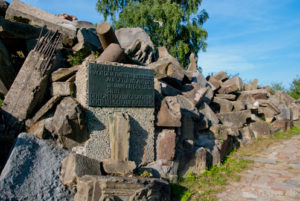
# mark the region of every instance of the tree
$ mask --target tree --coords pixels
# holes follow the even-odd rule
[[[274,94],[278,91],[286,91],[286,90],[281,82],[275,82],[271,84],[271,86],[270,93],[273,94]]]
[[[291,85],[288,94],[289,92],[289,95],[296,99],[299,99],[300,97],[300,77],[298,74],[295,79],[293,81]]]
[[[201,27],[208,18],[208,14],[204,9],[200,10],[200,6],[203,0],[98,0],[96,5],[99,12],[103,15],[105,20],[109,17],[111,17],[115,28],[130,27],[141,27],[149,34],[156,47],[161,46],[166,46],[171,54],[179,60],[182,66],[186,67],[189,62],[189,55],[193,52],[197,54],[200,50],[205,51],[207,44],[205,41],[207,38],[207,31]],[[119,14],[118,18],[115,16]]]

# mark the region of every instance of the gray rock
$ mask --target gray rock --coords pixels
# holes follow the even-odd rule
[[[63,34],[63,43],[71,46],[73,43],[73,41],[76,37],[76,33],[77,29],[75,23],[65,19],[56,16],[34,7],[25,4],[18,0],[14,0],[7,9],[5,18],[12,21],[17,21],[39,27],[47,26],[47,29],[53,31],[54,33],[57,29],[58,30]]]
[[[195,83],[191,83],[193,84],[188,84],[184,85],[181,92],[183,96],[184,96],[188,99],[196,106],[198,106],[203,100],[207,93],[209,89],[209,87],[201,87],[197,84]]]
[[[264,99],[265,101],[268,97],[268,91],[265,89],[255,89],[257,90],[244,91],[243,90],[242,95],[247,94],[251,95],[255,100],[260,99]]]
[[[214,97],[212,104],[213,109],[218,112],[221,113],[231,112],[233,110],[233,106],[232,102],[225,99],[217,98],[219,97]]]
[[[233,101],[231,102],[233,105],[233,111],[241,111],[246,109],[246,107],[245,103],[244,103],[240,101]]]
[[[174,161],[162,160],[157,160],[145,166],[145,170],[149,172],[156,178],[161,178],[176,179],[177,177],[177,169]]]
[[[86,175],[102,175],[100,163],[99,161],[92,159],[82,155],[71,153],[61,161],[62,166],[61,169],[61,180],[63,184],[68,186],[71,187],[76,186],[76,185],[78,181],[79,177]]]
[[[267,122],[262,121],[258,121],[258,122],[251,123],[249,127],[253,132],[255,137],[255,138],[262,137],[268,137],[271,133],[270,134],[270,129]]]
[[[130,174],[132,174],[135,169],[136,169],[136,165],[135,162],[131,161],[122,161],[111,159],[104,159],[102,162],[104,171],[108,174],[123,176]]]
[[[215,79],[223,82],[224,81],[227,79],[228,79],[228,77],[224,71],[221,71],[219,72],[213,76]]]
[[[161,95],[166,96],[175,96],[181,94],[181,92],[177,89],[166,83],[158,80],[158,79],[155,78],[154,81],[155,90],[161,94]]]
[[[165,127],[181,127],[181,118],[180,105],[177,101],[177,98],[175,97],[165,97],[162,101],[160,110],[159,111],[157,115],[157,121],[156,125],[158,126]]]
[[[197,62],[198,58],[196,57],[194,53],[191,53],[189,59],[190,59],[190,63],[188,67],[188,71],[195,72],[197,72]]]
[[[80,28],[77,33],[77,38],[78,42],[74,47],[73,45],[72,49],[74,52],[83,51],[94,51],[99,50],[100,46],[101,46],[100,42],[96,33],[96,28],[92,29]]]
[[[57,136],[60,143],[66,148],[70,149],[75,146],[79,144],[84,142],[87,138],[87,133],[85,129],[85,119],[84,112],[80,105],[71,97],[65,97],[59,104],[57,107],[53,117],[52,124],[54,130],[53,135]]]
[[[147,33],[141,28],[137,27],[138,28],[123,28],[116,30],[116,36],[120,44],[123,49],[126,49],[137,40],[143,41],[144,43],[148,45],[154,50],[154,45]]]
[[[280,110],[280,114],[276,116],[276,119],[281,120],[291,120],[292,115],[291,112],[290,108],[286,105],[284,104],[280,104],[278,108]]]
[[[244,110],[246,111],[230,112],[217,114],[218,117],[223,124],[224,125],[229,127],[233,127],[242,128],[244,124],[246,124],[248,118],[251,118],[251,112],[248,110]]]
[[[82,200],[97,201],[105,199],[103,198],[108,198],[118,200],[125,200],[132,201],[145,200],[170,201],[170,185],[165,181],[157,179],[136,178],[116,177],[94,176],[84,176],[79,179],[77,187],[77,192],[75,196],[75,201],[84,201]]]
[[[5,193],[0,193],[0,200],[54,200],[59,201],[64,200],[66,201],[73,200],[74,194],[74,190],[72,190],[63,185],[59,178],[59,174],[61,166],[60,162],[68,153],[66,150],[60,149],[49,143],[38,139],[26,133],[21,133],[17,139],[10,156],[0,176],[0,191]]]
[[[222,81],[216,79],[215,77],[211,76],[210,76],[208,80],[210,84],[214,86],[215,90],[219,89],[221,87]]]
[[[52,73],[51,76],[51,81],[54,82],[61,81],[65,81],[72,76],[77,72],[80,66],[74,66],[70,68],[60,68]]]
[[[51,85],[50,92],[52,96],[70,96],[74,94],[74,83],[70,82],[53,82]]]
[[[208,104],[204,103],[199,107],[199,111],[200,115],[202,114],[204,116],[209,120],[209,126],[213,125],[214,124],[218,124],[219,122],[219,120],[215,113],[213,111]]]
[[[176,96],[177,100],[177,101],[180,105],[181,112],[182,114],[186,114],[187,113],[198,117],[199,115],[199,111],[198,113],[197,109],[191,101],[182,95],[178,95]]]
[[[255,90],[257,89],[257,85],[258,81],[257,79],[254,79],[253,82],[249,82],[245,85],[245,89],[246,91]]]
[[[26,131],[30,134],[40,139],[45,139],[47,135],[47,130],[45,126],[45,120],[40,120],[42,121],[39,121],[32,125],[32,126]]]
[[[251,142],[255,140],[255,136],[253,132],[249,127],[248,125],[247,127],[246,127],[239,129],[239,130],[241,134],[240,138],[239,138],[241,146],[245,146]]]
[[[198,84],[200,88],[201,87],[207,87],[211,86],[204,76],[200,73],[199,72],[195,72],[193,73],[192,82]]]
[[[275,120],[272,124],[272,128],[276,128],[280,130],[285,131],[290,129],[294,126],[293,121],[284,119],[279,119],[281,120]]]
[[[6,11],[9,5],[9,3],[3,0],[0,0],[0,16],[5,16]]]
[[[133,63],[147,64],[151,64],[154,59],[154,51],[152,47],[148,44],[146,42],[142,41],[139,39],[138,39],[133,43],[125,50],[125,54],[126,54],[135,62]]]
[[[230,101],[234,101],[236,99],[236,95],[234,94],[216,94],[215,97],[228,100]]]
[[[222,94],[222,93],[226,94],[234,92],[241,91],[243,88],[243,84],[242,80],[238,77],[234,77],[229,79],[228,80],[223,83],[222,82],[221,89],[218,90],[218,93]]]

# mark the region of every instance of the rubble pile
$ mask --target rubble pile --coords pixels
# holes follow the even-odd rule
[[[8,193],[0,195],[0,199],[48,199],[51,187],[58,186],[61,192],[56,197],[60,200],[143,200],[170,200],[170,185],[162,178],[175,180],[190,173],[199,174],[212,166],[219,166],[221,162],[232,149],[247,145],[258,138],[269,136],[278,131],[290,129],[295,124],[299,125],[300,113],[300,101],[292,98],[285,92],[278,91],[273,95],[268,87],[258,87],[258,81],[244,83],[240,77],[230,77],[223,71],[207,77],[197,71],[197,59],[193,53],[190,57],[190,64],[186,71],[180,64],[177,59],[170,55],[165,47],[155,48],[150,38],[142,28],[123,28],[115,32],[109,24],[104,22],[95,26],[89,22],[79,21],[74,16],[63,14],[56,16],[18,1],[14,0],[10,5],[4,1],[0,1],[0,97],[5,99],[0,110],[0,130],[1,164],[0,188]],[[154,71],[154,118],[153,123],[154,137],[152,158],[138,162],[130,158],[132,152],[139,155],[130,142],[131,126],[138,123],[132,121],[130,115],[117,112],[110,116],[102,117],[108,120],[110,148],[110,158],[99,160],[89,157],[87,153],[88,145],[92,139],[91,132],[105,126],[98,122],[93,122],[96,126],[91,128],[87,126],[91,112],[86,104],[86,94],[82,93],[85,86],[81,80],[87,80],[87,63],[105,64],[120,66],[136,66]],[[79,53],[85,55],[84,61],[72,66],[68,60],[68,55],[78,55]],[[43,185],[47,186],[47,181],[52,184],[40,191],[31,189]],[[25,182],[16,184],[14,179],[21,175]],[[18,155],[18,151],[23,152],[22,159]],[[47,171],[56,172],[49,177]],[[59,180],[57,173],[58,169],[61,173]],[[23,163],[18,167],[19,159]]]

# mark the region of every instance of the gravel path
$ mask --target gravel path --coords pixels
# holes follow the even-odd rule
[[[217,195],[218,201],[292,201],[296,200],[300,201],[300,136],[294,136],[294,137],[281,143],[272,146],[265,151],[254,157],[249,157],[247,158],[254,161],[254,168],[250,170],[244,171],[241,175],[241,180],[230,184],[226,186],[226,190],[224,192]]]

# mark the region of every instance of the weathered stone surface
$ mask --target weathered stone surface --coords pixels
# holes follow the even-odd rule
[[[193,73],[192,82],[197,84],[201,87],[207,87],[211,86],[204,76],[200,73],[199,72],[195,72]]]
[[[270,134],[270,129],[267,122],[262,121],[258,121],[258,122],[251,123],[249,127],[253,132],[255,137],[255,138],[262,137],[268,137]]]
[[[96,59],[97,64],[98,63],[106,61],[111,62],[121,62],[123,61],[125,57],[123,49],[121,48],[119,44],[113,43],[112,43],[107,47],[106,47],[102,54]]]
[[[2,109],[16,118],[22,121],[31,116],[36,106],[44,99],[44,95],[46,90],[48,79],[47,72],[43,75],[40,68],[43,62],[45,61],[38,52],[31,51],[27,57],[23,65],[13,83],[3,102]],[[17,0],[13,2],[18,2]]]
[[[246,109],[246,107],[245,103],[244,103],[240,101],[233,101],[231,102],[233,106],[233,111],[241,111]]]
[[[299,119],[300,117],[300,105],[296,104],[297,103],[293,103],[290,105],[289,106],[291,113],[291,120],[292,120],[294,121]]]
[[[177,100],[177,101],[180,105],[181,112],[182,114],[186,114],[187,113],[192,115],[193,116],[199,116],[199,113],[193,103],[188,99],[182,95],[178,95],[176,96]]]
[[[132,178],[120,177],[91,176],[84,176],[79,179],[77,187],[77,192],[74,201],[80,201],[87,200],[92,201],[107,200],[103,198],[109,198],[115,200],[126,200],[131,201],[146,200],[150,200],[154,199],[158,201],[166,201],[170,200],[170,185],[165,181],[157,179]]]
[[[155,90],[159,91],[158,92],[164,96],[175,96],[179,94],[181,94],[181,92],[177,89],[166,83],[158,80],[158,79],[155,78],[154,81]]]
[[[38,112],[36,112],[33,118],[26,121],[26,126],[28,127],[32,127],[30,126],[38,121],[54,107],[57,102],[61,100],[61,96],[55,96],[51,98],[45,105],[40,108]]]
[[[182,120],[181,118],[182,123],[181,130],[181,139],[184,140],[193,140],[195,139],[196,127],[194,119],[195,116],[192,114],[186,113],[182,115]]]
[[[280,104],[278,108],[280,110],[280,114],[276,116],[276,119],[281,120],[291,120],[292,115],[291,112],[290,108],[286,105],[284,104]]]
[[[293,121],[285,119],[281,119],[274,121],[272,124],[272,125],[274,128],[278,128],[283,131],[285,131],[291,129],[294,125],[293,126]]]
[[[113,114],[109,116],[109,133],[110,139],[111,155],[111,159],[119,161],[128,161],[129,155],[129,148],[130,128],[130,120],[128,114],[124,113],[118,113],[120,112],[116,113],[113,113]]]
[[[280,104],[284,104],[289,105],[293,103],[295,103],[295,99],[294,99],[285,92],[280,91],[276,91],[275,95],[270,96],[269,101],[278,107]]]
[[[136,166],[135,162],[131,161],[124,161],[109,159],[105,159],[101,162],[103,163],[103,168],[106,173],[109,174],[110,174],[123,176],[134,173],[133,172],[135,168],[136,170]]]
[[[99,50],[100,46],[101,46],[100,42],[96,33],[96,29],[93,30],[91,29],[82,28],[77,31],[77,37],[78,43],[74,46],[72,47],[73,51],[77,52],[80,51],[94,51]]]
[[[221,71],[219,72],[213,76],[216,80],[222,81],[226,81],[224,80],[228,79],[228,77],[224,71]]]
[[[154,45],[147,33],[141,28],[137,27],[138,28],[123,28],[116,30],[116,36],[120,44],[123,49],[126,49],[138,40],[142,42],[152,48],[153,51],[154,49]]]
[[[157,121],[156,125],[158,126],[167,127],[181,127],[181,118],[180,105],[177,101],[177,98],[175,97],[165,97],[162,102],[160,110],[157,115]]]
[[[264,89],[255,89],[257,90],[243,91],[242,94],[248,94],[252,96],[253,98],[257,100],[258,99],[265,99],[265,101],[268,97],[268,91]]]
[[[79,178],[85,175],[102,175],[100,164],[100,162],[96,160],[88,158],[88,157],[82,155],[71,153],[61,161],[61,175],[60,177],[63,184],[71,187],[75,186],[78,182]]]
[[[51,74],[51,80],[52,82],[65,81],[72,76],[78,71],[79,67],[80,66],[74,66],[70,68],[60,68]]]
[[[53,117],[52,123],[54,131],[54,135],[58,136],[58,141],[66,148],[70,149],[75,146],[83,142],[87,139],[87,134],[85,129],[84,112],[81,107],[73,98],[69,97],[65,97],[59,104],[57,107]]]
[[[245,89],[246,91],[255,90],[257,89],[257,85],[258,81],[257,79],[254,79],[253,82],[249,82],[245,85]]]
[[[149,164],[145,167],[145,170],[149,172],[153,175],[154,178],[167,178],[172,180],[173,179],[177,179],[177,175],[178,165],[175,164],[177,163],[173,161],[163,160],[157,160]]]
[[[32,126],[26,131],[30,134],[40,139],[45,139],[47,135],[47,131],[45,127],[45,120],[40,120],[42,121],[39,121],[32,125]]]
[[[77,93],[76,98],[86,109],[86,119],[88,130],[90,137],[89,141],[85,145],[86,154],[87,156],[101,161],[102,160],[110,157],[110,142],[108,132],[108,116],[116,112],[127,113],[130,118],[130,141],[129,160],[135,161],[137,165],[143,163],[148,163],[154,161],[154,128],[153,124],[154,120],[154,108],[126,108],[122,107],[116,108],[107,107],[107,108],[88,107],[87,103],[88,91],[88,64],[85,62],[76,75],[76,85]],[[123,65],[125,69],[127,66]]]
[[[51,90],[50,88],[51,94],[53,96],[69,96],[73,94],[74,92],[74,83],[70,82],[53,82],[51,86]]]
[[[197,62],[198,58],[196,57],[194,53],[191,53],[189,58],[190,62],[189,66],[188,67],[188,71],[195,72],[197,71]]]
[[[17,22],[14,22],[1,17],[0,20],[0,37],[3,39],[21,39],[25,40],[34,39],[38,38],[40,31],[40,29],[30,25]]]
[[[176,134],[174,129],[164,129],[158,134],[157,143],[157,160],[168,160],[170,161],[174,159],[175,155],[176,138]]]
[[[165,82],[178,89],[181,89],[182,83],[184,76],[184,72],[182,68],[175,63],[174,63],[172,59],[168,58],[160,58],[159,60],[148,65],[147,68],[155,70],[154,71],[154,77]]]
[[[247,127],[246,127],[239,129],[239,130],[241,134],[240,139],[239,137],[242,146],[245,146],[251,142],[255,140],[255,136],[253,132],[249,127],[248,125]]]
[[[158,49],[158,53],[159,59],[161,59],[168,58],[171,62],[172,63],[177,66],[180,67],[181,67],[181,66],[178,60],[169,53],[167,48],[165,47],[161,47],[163,46],[156,48]]]
[[[198,175],[202,173],[206,170],[207,164],[206,162],[207,158],[206,159],[207,152],[205,148],[201,147],[197,149],[197,150],[185,153],[185,162],[181,163],[183,167],[181,167],[179,172],[179,176],[189,176],[187,175],[191,173],[197,175]]]
[[[248,118],[251,118],[251,112],[248,110],[244,110],[246,111],[230,112],[217,114],[218,117],[223,124],[224,125],[230,127],[236,127],[241,128],[246,123]]]
[[[259,107],[258,109],[258,113],[261,114],[263,114],[265,118],[265,121],[269,123],[273,121],[274,118],[277,113],[273,112],[275,111],[273,110],[269,107]]]
[[[228,80],[223,83],[222,82],[221,89],[218,90],[218,93],[222,94],[222,93],[226,94],[234,92],[241,91],[243,88],[243,84],[242,80],[238,77],[234,77],[229,79]]]
[[[54,32],[57,30],[61,33],[63,34],[63,41],[65,44],[72,45],[73,41],[76,36],[76,24],[68,20],[60,18],[56,16],[39,9],[25,4],[18,0],[14,0],[7,9],[5,18],[9,20],[14,21],[20,22],[40,27],[46,26],[48,30],[50,30]]]
[[[236,95],[234,94],[216,94],[215,97],[228,100],[231,101],[232,101],[236,100]]]
[[[11,63],[10,56],[10,55],[6,48],[0,39],[0,96],[4,97],[8,91],[11,85],[12,84],[16,74],[14,69]]]
[[[221,113],[231,112],[233,110],[233,106],[232,102],[225,99],[217,98],[219,97],[214,97],[212,104],[212,107],[215,109],[213,110]]]
[[[26,133],[21,133],[17,139],[8,161],[1,174],[0,179],[0,191],[6,193],[0,193],[0,200],[63,200],[65,201],[74,199],[74,191],[63,185],[59,178],[59,174],[61,166],[60,162],[68,153],[66,150],[60,149],[45,141],[36,138]]]
[[[196,83],[191,83],[193,84],[188,84],[184,85],[181,91],[182,95],[184,96],[192,102],[196,106],[200,104],[200,103],[204,101],[205,100],[203,100],[207,93],[209,89],[209,87],[202,87],[202,88]]]
[[[115,34],[113,29],[110,25],[110,24],[106,22],[102,22],[102,23],[97,25],[97,29],[96,29],[98,37],[101,43],[103,49],[106,49],[109,45],[113,43],[118,44],[119,44],[118,40]]]
[[[222,81],[216,79],[215,77],[211,76],[210,76],[208,80],[210,84],[214,86],[215,90],[219,89],[221,87],[222,83]]]
[[[154,49],[150,46],[152,45],[148,44],[145,42],[138,39],[133,43],[125,50],[125,54],[129,56],[134,62],[134,63],[143,64],[151,64],[154,59]]]
[[[209,126],[213,125],[214,124],[218,124],[219,122],[219,120],[215,113],[213,111],[208,104],[204,103],[199,107],[200,116],[202,114],[204,116],[209,120]]]

